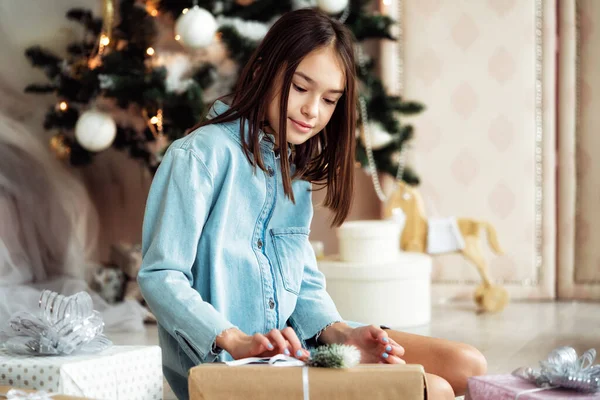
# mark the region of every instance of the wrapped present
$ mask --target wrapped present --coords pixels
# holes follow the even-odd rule
[[[231,366],[221,363],[210,363],[191,368],[189,375],[189,391],[191,400],[199,400],[203,399],[220,400],[239,398],[257,400],[283,399],[288,400],[300,400],[308,398],[315,400],[323,399],[332,400],[384,399],[407,400],[423,400],[425,396],[425,375],[423,367],[419,365],[400,365],[362,364],[355,367],[341,369],[294,366],[279,368],[269,365],[253,365]]]
[[[141,245],[133,245],[126,243],[119,243],[111,246],[110,256],[111,262],[127,275],[128,279],[136,279],[142,264]]]
[[[0,398],[6,398],[9,400],[77,400],[85,400],[85,398],[80,397],[76,397],[64,395],[57,395],[42,391],[26,390],[18,388],[7,386],[0,386]]]
[[[17,355],[0,349],[0,385],[8,385],[30,390],[34,390],[99,399],[157,400],[163,397],[163,382],[161,352],[159,346],[112,346],[107,349],[95,354],[81,354],[66,356],[45,356]]]
[[[582,393],[564,388],[546,387],[539,387],[532,383],[518,377],[508,374],[502,375],[492,375],[480,376],[469,378],[467,392],[464,400],[535,400],[550,399],[559,400],[575,399],[579,400],[588,399],[600,399],[600,393]]]
[[[521,367],[517,369],[510,375],[495,375],[469,378],[467,394],[464,400],[497,399],[501,400],[516,399],[525,400],[548,399],[600,399],[600,365],[593,365],[596,354],[595,348],[584,352],[580,358],[574,348],[565,346],[553,350],[545,360],[540,361],[540,370],[529,367]]]

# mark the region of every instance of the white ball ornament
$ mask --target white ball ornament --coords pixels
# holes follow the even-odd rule
[[[338,14],[342,12],[346,8],[348,4],[348,0],[318,0],[317,3],[318,8],[328,14]]]
[[[198,6],[194,6],[180,16],[177,20],[175,26],[176,37],[187,47],[194,49],[205,47],[209,45],[213,42],[215,34],[218,28],[217,22],[212,14],[208,11]]]
[[[109,114],[96,110],[89,110],[81,114],[75,126],[75,138],[82,147],[88,151],[97,152],[104,150],[110,147],[114,140],[116,135],[117,129],[116,123]]]

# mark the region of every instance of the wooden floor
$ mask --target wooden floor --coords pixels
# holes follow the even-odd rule
[[[438,337],[469,343],[481,350],[488,360],[490,374],[508,373],[521,366],[538,367],[538,362],[546,357],[549,352],[559,346],[572,346],[580,353],[593,347],[600,352],[600,303],[564,302],[516,302],[510,304],[501,314],[475,314],[471,303],[450,303],[433,306],[431,325],[405,330],[409,332]],[[106,333],[117,344],[130,344],[145,345],[158,343],[156,326],[148,325],[146,332],[136,334]],[[165,382],[165,400],[176,399]]]

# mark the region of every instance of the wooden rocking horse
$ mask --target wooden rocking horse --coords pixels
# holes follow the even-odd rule
[[[507,291],[501,286],[493,285],[489,275],[488,266],[482,251],[480,235],[484,229],[487,235],[489,245],[494,252],[499,255],[503,253],[498,242],[495,228],[488,222],[465,218],[456,218],[455,240],[461,243],[454,249],[445,252],[459,252],[476,266],[483,283],[477,287],[474,294],[474,299],[476,303],[483,311],[496,312],[503,310],[509,299]],[[428,244],[431,239],[429,229],[430,223],[426,216],[424,204],[419,191],[399,180],[398,187],[390,197],[385,205],[384,212],[384,218],[393,218],[400,208],[404,214],[405,221],[400,243],[401,249],[405,251],[428,253],[431,249]],[[440,254],[439,250],[432,254]]]

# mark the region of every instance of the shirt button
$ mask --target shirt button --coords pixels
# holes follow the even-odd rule
[[[261,239],[260,238],[257,242],[257,245],[259,249],[262,249],[263,243]]]
[[[270,298],[269,301],[269,305],[270,309],[274,309],[275,305],[273,298]]]
[[[268,166],[267,171],[269,176],[272,177],[273,177],[275,173],[272,167],[270,166]]]

